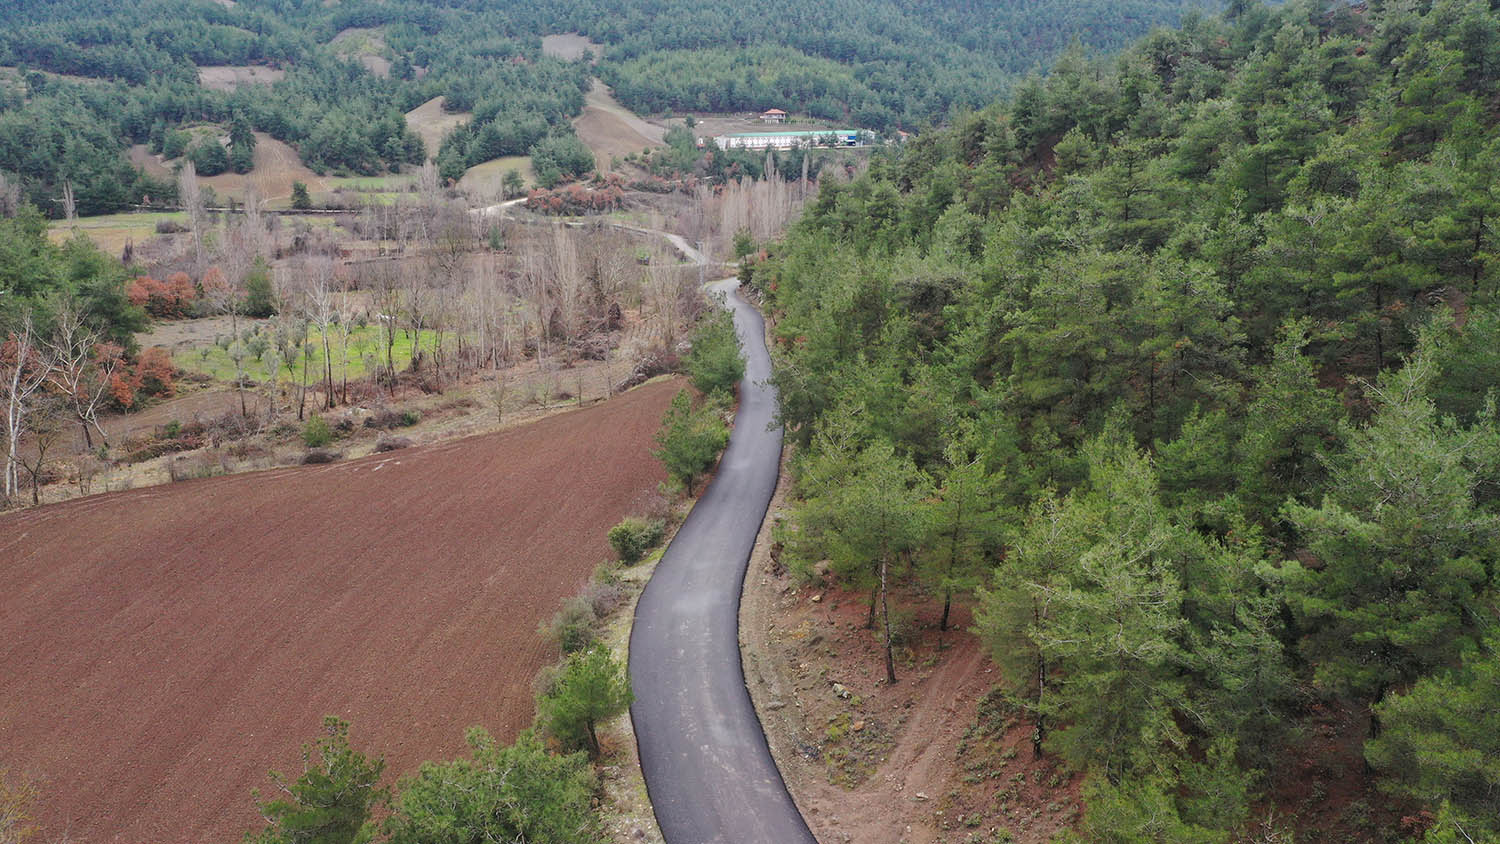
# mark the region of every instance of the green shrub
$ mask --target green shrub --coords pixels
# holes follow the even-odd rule
[[[257,806],[267,826],[244,837],[247,844],[290,844],[309,841],[344,844],[359,840],[372,806],[384,803],[390,790],[378,785],[385,767],[385,761],[378,757],[372,760],[350,747],[348,739],[349,724],[333,716],[324,716],[322,735],[315,744],[303,746],[304,773],[294,781],[276,771],[271,772],[274,799]]]
[[[735,233],[733,240],[733,250],[736,259],[741,259],[755,251],[756,245],[753,237],[749,230],[743,228]]]
[[[731,314],[727,310],[717,309],[699,322],[687,358],[687,367],[695,387],[705,394],[721,391],[731,394],[744,375],[745,365],[738,337],[735,331]]]
[[[692,494],[695,480],[710,468],[729,441],[729,430],[723,420],[709,408],[694,409],[690,395],[683,390],[674,399],[655,438],[659,448],[652,452],[664,465],[672,479],[686,487],[688,494]]]
[[[421,410],[409,409],[402,412],[400,418],[400,422],[401,426],[406,427],[414,426],[420,422],[422,418]]]
[[[590,600],[576,596],[566,600],[561,608],[549,621],[544,623],[539,631],[544,638],[558,645],[564,655],[584,650],[592,645],[596,639],[595,625],[597,618]]]
[[[578,844],[604,840],[592,804],[599,785],[592,767],[583,754],[561,755],[551,753],[533,731],[523,731],[512,746],[499,745],[483,728],[474,727],[466,734],[473,758],[426,764],[404,782],[385,828],[389,844],[429,844],[433,842],[527,841]]]
[[[314,414],[306,423],[302,431],[302,437],[306,446],[310,448],[320,448],[329,444],[333,438],[333,431],[326,421]]]
[[[608,536],[609,543],[623,565],[633,565],[639,562],[649,550],[655,547],[663,540],[666,525],[660,520],[648,520],[637,517],[628,517],[610,529]]]

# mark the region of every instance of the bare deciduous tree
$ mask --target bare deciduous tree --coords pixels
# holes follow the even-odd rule
[[[31,483],[32,501],[34,505],[40,503],[39,489],[49,463],[49,454],[62,438],[68,413],[67,400],[63,395],[41,390],[36,395],[29,411],[26,425],[29,448],[19,454],[20,464],[27,472]]]
[[[76,226],[77,218],[76,197],[70,180],[64,181],[63,194],[63,204],[65,219],[69,226]]]
[[[0,171],[0,217],[10,218],[15,216],[21,206],[21,195],[20,186]]]
[[[49,370],[48,381],[56,391],[67,399],[73,416],[81,428],[87,448],[92,451],[94,446],[90,429],[96,432],[107,447],[109,439],[97,420],[97,411],[107,398],[112,378],[122,363],[122,351],[118,345],[104,342],[101,332],[86,323],[75,304],[65,300],[57,307],[56,324],[52,340],[48,343],[52,365]]]
[[[231,282],[230,277],[218,267],[211,267],[203,276],[202,285],[204,299],[215,313],[230,316],[231,334],[226,352],[235,366],[235,382],[240,401],[242,418],[248,418],[248,409],[244,392],[245,377],[244,364],[246,353],[244,341],[240,331],[240,315],[243,309],[243,297],[238,286]]]
[[[336,289],[335,269],[331,260],[324,256],[304,257],[298,264],[295,274],[300,295],[300,311],[307,321],[318,330],[323,353],[325,384],[324,408],[333,408],[334,393],[331,360],[331,347],[330,332],[339,319]]]
[[[22,314],[19,325],[11,331],[8,338],[0,349],[0,400],[4,401],[6,410],[5,425],[7,456],[4,477],[4,493],[8,500],[19,490],[20,444],[26,432],[30,416],[44,388],[51,368],[45,356],[34,327],[31,313],[28,309]]]
[[[194,273],[201,276],[204,270],[204,230],[207,220],[207,214],[195,167],[191,160],[184,160],[178,174],[178,198],[180,207],[187,213],[191,229],[194,252]]]
[[[581,266],[574,236],[568,226],[554,226],[551,259],[551,272],[555,293],[554,320],[549,313],[547,329],[557,328],[560,334],[557,339],[563,342],[571,357],[571,345],[581,334],[581,313],[586,282]]]

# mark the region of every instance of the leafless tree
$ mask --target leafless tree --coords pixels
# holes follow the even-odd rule
[[[341,402],[348,404],[349,338],[354,326],[354,315],[350,307],[350,277],[347,272],[340,272],[336,274],[339,282],[339,316],[336,325],[339,336],[341,356]]]
[[[271,341],[266,348],[262,361],[266,374],[264,382],[265,396],[265,421],[268,423],[274,419],[277,407],[279,370],[283,363],[283,347],[279,340],[274,324],[271,330]]]
[[[400,268],[393,262],[385,262],[374,266],[365,278],[372,295],[373,315],[378,330],[378,334],[384,353],[387,385],[393,394],[395,386],[394,352],[397,312],[402,289]]]
[[[240,401],[242,418],[248,418],[248,409],[244,392],[246,377],[244,366],[246,352],[240,330],[240,318],[243,308],[243,297],[239,288],[220,267],[210,267],[203,277],[202,285],[204,299],[214,313],[230,316],[231,336],[226,352],[235,366],[235,382]]]
[[[544,365],[548,353],[547,330],[552,300],[549,269],[546,256],[533,238],[526,238],[520,246],[518,256],[518,291],[521,297],[529,306],[534,319],[536,335],[536,351],[539,366]],[[523,325],[523,344],[525,329]]]
[[[69,226],[76,226],[77,218],[76,199],[71,181],[68,180],[64,182],[63,193],[63,203],[65,219]]]
[[[550,331],[555,325],[561,335],[558,339],[569,347],[581,335],[581,313],[586,282],[581,266],[574,235],[569,227],[560,225],[554,226],[550,270],[555,297],[553,312],[557,315],[556,321],[548,314],[546,329]]]
[[[20,443],[26,432],[30,416],[45,386],[51,368],[35,330],[31,314],[28,309],[22,315],[18,326],[13,329],[0,352],[0,400],[4,401],[6,410],[5,423],[7,458],[4,476],[4,490],[7,500],[19,491]]]
[[[262,211],[263,203],[254,185],[246,185],[244,193],[244,212],[239,232],[240,246],[252,259],[264,256],[266,252],[267,229]]]
[[[179,204],[189,217],[194,249],[194,274],[202,276],[205,264],[204,239],[207,216],[203,196],[194,165],[191,160],[184,160],[178,174],[178,194]]]
[[[4,173],[0,171],[0,217],[8,218],[13,217],[19,211],[21,204],[20,185],[13,181]]]
[[[642,284],[643,297],[642,312],[647,321],[647,328],[659,342],[662,348],[669,351],[676,345],[678,329],[689,313],[685,303],[689,291],[680,268],[669,261],[659,246],[653,250],[651,263],[643,269]]]
[[[333,408],[334,394],[331,361],[331,345],[330,332],[339,319],[336,286],[335,270],[331,260],[325,256],[307,256],[300,260],[294,273],[297,278],[301,314],[318,332],[323,351],[325,386],[324,408]]]
[[[121,363],[121,350],[119,346],[104,342],[102,333],[85,322],[75,304],[65,300],[58,306],[54,334],[48,345],[52,364],[48,374],[48,381],[56,392],[67,399],[74,418],[81,427],[86,447],[92,452],[94,446],[90,430],[97,432],[102,442],[108,446],[107,435],[98,422],[97,411],[106,399],[112,378]]]
[[[29,448],[20,454],[20,464],[27,472],[31,483],[32,501],[34,505],[40,503],[39,489],[49,463],[49,454],[63,436],[66,418],[69,412],[66,397],[46,390],[37,392],[28,414],[27,425]]]
[[[465,271],[476,241],[473,218],[466,209],[444,200],[441,193],[423,188],[422,253],[425,279],[415,280],[426,288],[430,307],[424,315],[433,334],[433,371],[440,384],[443,377],[444,343],[456,300],[461,297],[466,275]]]

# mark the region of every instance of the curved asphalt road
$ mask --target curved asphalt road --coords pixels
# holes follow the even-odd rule
[[[738,638],[738,608],[748,560],[777,482],[783,433],[772,425],[777,400],[769,384],[770,369],[761,316],[734,293],[739,283],[732,279],[713,284],[713,289],[726,295],[748,361],[734,430],[715,477],[667,549],[638,604],[631,638],[629,668],[635,699],[631,712],[647,787],[660,828],[669,844],[817,844],[788,793],[775,765],[743,679]]]

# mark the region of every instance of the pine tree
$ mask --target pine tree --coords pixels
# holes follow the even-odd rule
[[[1291,579],[1291,603],[1306,631],[1304,650],[1322,684],[1378,704],[1388,693],[1454,661],[1474,641],[1486,612],[1483,600],[1496,561],[1500,523],[1474,500],[1480,484],[1500,459],[1493,419],[1465,429],[1438,417],[1427,392],[1436,366],[1424,349],[1371,390],[1377,411],[1367,428],[1347,431],[1348,453],[1334,463],[1328,493],[1318,507],[1290,503],[1286,510],[1315,560]]]
[[[587,650],[570,655],[560,675],[538,699],[538,720],[545,732],[557,739],[570,749],[586,749],[591,758],[599,758],[601,747],[598,736],[598,723],[622,713],[630,706],[633,696],[623,668],[603,646],[595,646]]]

